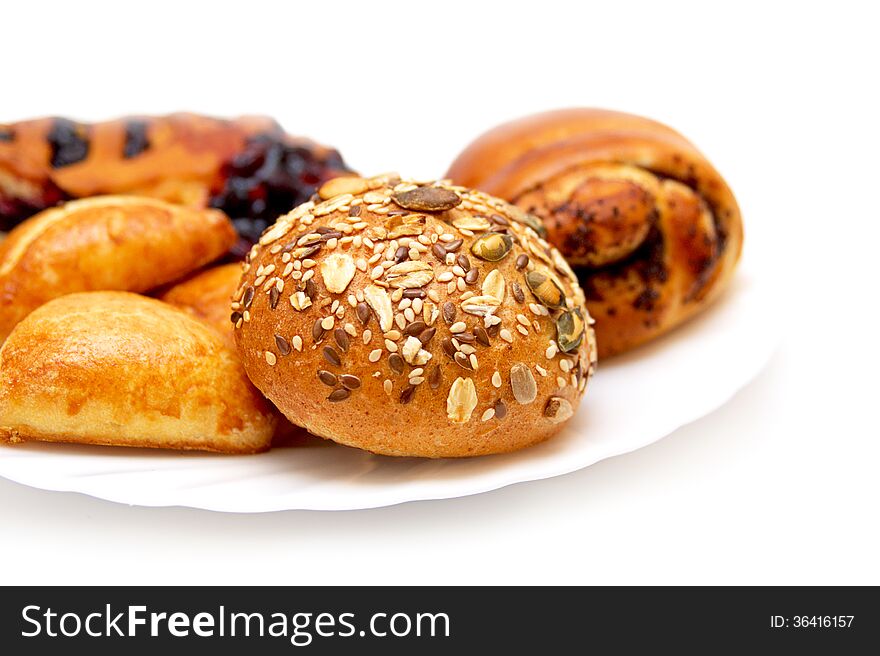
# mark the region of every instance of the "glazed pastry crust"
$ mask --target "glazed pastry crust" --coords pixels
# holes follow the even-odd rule
[[[582,293],[568,265],[528,226],[533,220],[501,200],[443,183],[408,183],[390,175],[371,179],[341,178],[324,184],[316,202],[302,205],[271,228],[251,252],[231,307],[237,346],[251,380],[293,422],[320,436],[377,453],[397,456],[460,457],[512,451],[540,442],[557,433],[577,408],[595,364],[595,344]],[[549,310],[539,304],[523,278],[530,271],[557,279],[564,308]],[[511,236],[510,247],[496,262],[479,259],[471,248],[487,234],[504,230]],[[415,203],[398,204],[395,194],[428,189],[456,204],[435,210],[415,209]],[[576,312],[584,320],[566,335],[579,337],[564,354],[558,350],[557,318]],[[550,285],[544,295],[553,300]]]
[[[446,174],[456,182],[494,193],[543,218],[549,238],[578,271],[596,327],[600,357],[622,353],[667,332],[708,305],[728,284],[741,253],[743,234],[740,210],[728,186],[711,164],[688,140],[670,128],[647,118],[598,109],[569,109],[530,116],[495,128],[468,145]]]
[[[199,271],[174,284],[156,296],[160,300],[179,308],[204,321],[213,327],[232,343],[232,325],[230,321],[230,304],[232,295],[238,287],[241,277],[241,264],[231,263],[212,267]]]
[[[31,440],[54,442],[212,451],[224,453],[251,453],[268,449],[276,420],[268,404],[249,382],[234,351],[212,329],[183,312],[157,300],[122,292],[93,292],[67,295],[41,306],[16,327],[0,350],[0,439],[12,443]]]
[[[219,257],[236,241],[235,230],[226,216],[218,210],[196,210],[145,198],[106,196],[71,202],[32,217],[13,230],[0,245],[0,342],[6,337],[15,325],[33,310],[51,299],[73,292],[99,290],[146,291],[180,277]]]

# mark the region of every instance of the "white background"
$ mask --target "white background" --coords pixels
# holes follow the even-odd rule
[[[504,2],[267,3],[13,3],[2,10],[0,122],[53,113],[88,119],[184,109],[217,114],[268,113],[288,128],[339,147],[351,165],[366,173],[395,169],[410,175],[440,175],[461,147],[485,128],[525,113],[564,106],[602,106],[646,114],[675,126],[695,141],[723,172],[741,201],[746,221],[746,246],[770,262],[786,322],[784,343],[763,374],[722,409],[644,450],[553,480],[525,484],[470,498],[353,512],[293,512],[247,516],[178,509],[130,508],[81,496],[32,490],[0,479],[0,583],[292,583],[849,583],[880,583],[878,377],[880,206],[878,199],[878,22],[868,3],[732,3],[725,9],[712,3]]]

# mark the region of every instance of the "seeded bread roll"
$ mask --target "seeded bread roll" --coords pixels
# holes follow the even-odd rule
[[[269,449],[276,419],[268,403],[249,382],[234,350],[211,328],[187,314],[160,301],[124,292],[91,292],[67,295],[43,305],[18,324],[0,349],[0,440],[13,443],[31,440],[72,443],[214,451],[226,453],[250,453]]]
[[[564,259],[537,235],[542,226],[532,217],[499,199],[444,182],[415,183],[387,175],[369,179],[349,177],[333,179],[319,188],[319,197],[280,219],[250,252],[231,308],[236,343],[250,379],[293,422],[320,436],[377,453],[397,456],[458,457],[508,452],[540,442],[555,434],[576,409],[595,364],[596,346],[582,292]]]
[[[0,344],[18,322],[43,303],[68,293],[84,291],[116,290],[142,292],[176,279],[208,263],[226,252],[236,239],[235,231],[229,219],[220,211],[191,209],[152,199],[118,196],[103,196],[72,202],[40,213],[16,227],[0,245]]]

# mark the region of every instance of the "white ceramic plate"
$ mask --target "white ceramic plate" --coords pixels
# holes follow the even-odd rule
[[[409,501],[467,496],[512,484],[566,474],[606,458],[644,447],[719,407],[757,374],[772,354],[777,342],[773,289],[744,262],[727,294],[707,312],[652,345],[602,364],[590,383],[584,403],[562,434],[544,444],[512,454],[463,460],[398,459],[379,456],[305,436],[292,445],[254,456],[229,456],[35,443],[0,447],[0,476],[41,489],[74,491],[117,502],[147,506],[183,506],[229,512],[264,512],[290,509],[343,510],[384,506]]]

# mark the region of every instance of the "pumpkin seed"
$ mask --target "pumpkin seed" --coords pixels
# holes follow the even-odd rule
[[[471,245],[471,252],[477,257],[486,261],[496,262],[504,258],[510,251],[513,244],[513,240],[511,236],[506,234],[491,232],[480,237]]]
[[[585,329],[584,321],[580,311],[578,308],[561,313],[556,319],[557,337],[557,343],[560,350],[567,353],[575,350],[579,347],[583,340]]]
[[[461,198],[453,191],[438,187],[419,187],[415,189],[394,193],[392,197],[395,203],[404,208],[414,211],[446,211],[454,208],[461,203]]]
[[[544,306],[554,309],[562,307],[565,300],[564,293],[558,283],[549,275],[534,270],[526,273],[525,278],[529,288],[535,296]]]

